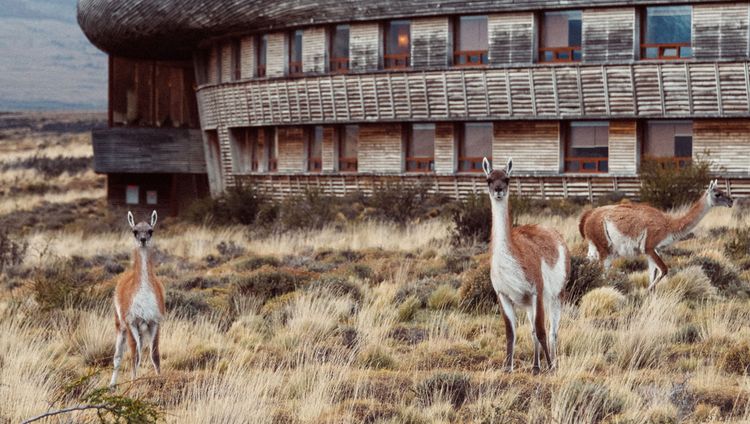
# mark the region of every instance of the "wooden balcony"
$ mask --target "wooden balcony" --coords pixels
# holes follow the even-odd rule
[[[483,170],[482,165],[483,157],[458,157],[458,172],[482,172]]]
[[[395,69],[405,69],[409,67],[409,54],[403,53],[405,54],[384,54],[383,57],[384,64],[384,68],[392,70]]]
[[[303,65],[301,61],[290,61],[288,65],[289,67],[289,75],[292,76],[299,76],[303,75]]]
[[[564,160],[565,164],[565,172],[582,173],[604,173],[608,172],[608,157],[582,157],[570,158],[566,157]]]
[[[339,172],[357,172],[358,167],[358,163],[357,158],[339,158]]]
[[[434,157],[405,157],[405,164],[406,172],[434,172]]]
[[[308,172],[312,172],[317,173],[322,171],[322,159],[320,158],[309,158],[308,161]]]
[[[688,58],[692,56],[691,43],[661,43],[659,44],[641,44],[641,58],[644,60],[676,60]],[[688,49],[690,50],[688,55]]]
[[[487,50],[477,50],[475,51],[458,51],[454,52],[454,57],[453,66],[460,67],[481,66],[485,66],[488,62],[488,54]]]
[[[349,72],[350,66],[350,59],[347,57],[343,58],[332,58],[329,62],[330,72],[338,74],[344,74]]]
[[[570,46],[566,47],[561,47],[539,48],[539,62],[545,62],[559,63],[564,62],[577,62],[581,61],[581,46]]]
[[[726,62],[642,62],[630,64],[595,65],[576,64],[551,66],[545,65],[511,68],[454,68],[443,70],[402,70],[364,74],[360,73],[244,81],[198,88],[202,125],[209,128],[219,126],[254,126],[296,124],[364,122],[368,121],[467,120],[571,119],[692,118],[750,117],[750,70],[746,61]]]

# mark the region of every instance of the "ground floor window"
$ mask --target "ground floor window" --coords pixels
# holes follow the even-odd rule
[[[608,140],[609,124],[605,121],[575,121],[569,123],[566,127],[565,168],[565,172],[595,173],[604,173],[608,172]]]
[[[266,161],[264,169],[267,172],[276,172],[278,169],[278,154],[276,132],[274,127],[270,127],[263,130],[264,137],[264,144]]]
[[[149,205],[156,205],[158,200],[158,195],[156,190],[147,190],[146,193],[146,204]]]
[[[125,199],[126,204],[131,205],[135,205],[139,204],[139,186],[130,184],[126,186]]]
[[[430,172],[434,171],[434,160],[435,124],[427,123],[429,124],[412,124],[405,133],[406,139],[406,147],[405,168],[407,172]]]
[[[359,127],[356,125],[347,125],[340,128],[338,136],[338,170],[341,172],[356,172],[358,167],[358,163],[357,159],[358,155]]]
[[[643,160],[650,160],[659,162],[664,166],[672,166],[683,167],[690,163],[692,159],[692,121],[647,121],[645,126],[642,153]]]
[[[322,168],[322,149],[324,134],[323,126],[315,126],[310,129],[308,133],[306,150],[307,156],[307,172],[321,172]]]
[[[485,156],[491,160],[492,154],[493,126],[491,122],[463,123],[459,132],[458,155],[458,171],[463,172],[480,172],[482,169],[482,161]]]
[[[254,128],[240,128],[232,130],[232,148],[234,172],[240,174],[258,171],[258,143],[257,130]]]

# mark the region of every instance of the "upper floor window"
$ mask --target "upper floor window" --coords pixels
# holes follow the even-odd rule
[[[215,60],[214,65],[216,77],[216,82],[220,84],[223,82],[222,68],[223,64],[223,49],[220,43],[214,46],[215,56]]]
[[[315,126],[310,129],[307,140],[307,172],[320,172],[322,169],[322,147],[324,135],[324,130],[322,126]]]
[[[692,121],[648,121],[646,124],[644,141],[643,146],[643,155],[644,159],[656,161],[662,164],[662,166],[672,166],[683,167],[690,163],[692,159]]]
[[[232,130],[232,139],[233,169],[235,173],[240,174],[252,172],[256,172],[259,170],[258,151],[257,129],[253,128],[239,128]]]
[[[544,12],[542,16],[541,29],[539,58],[540,62],[568,62],[581,60],[582,20],[582,12],[579,10],[572,10],[568,11],[562,11]]]
[[[434,152],[435,130],[435,124],[412,124],[406,134],[406,147],[405,168],[407,172],[432,172],[434,169]]]
[[[337,25],[330,30],[330,71],[336,73],[345,73],[349,71],[349,52],[350,30],[349,25],[344,24],[340,25]]]
[[[268,40],[268,35],[259,36],[256,48],[257,60],[257,77],[265,77],[266,75],[267,54]]]
[[[303,30],[296,30],[291,32],[289,38],[289,75],[301,75],[303,72],[302,62],[303,62],[302,52],[303,40]]]
[[[596,173],[604,173],[608,172],[608,139],[609,123],[605,121],[577,121],[568,123],[566,135],[565,166],[565,172]]]
[[[478,172],[482,171],[482,161],[484,157],[491,159],[492,155],[493,125],[491,122],[478,122],[476,123],[466,123],[462,125],[459,137],[458,160],[458,171],[463,172]]]
[[[266,170],[268,172],[276,172],[278,169],[278,159],[277,141],[275,128],[270,127],[264,129],[264,133],[266,153],[267,157]]]
[[[643,16],[642,29],[643,27],[641,50],[641,58],[646,59],[676,59],[692,57],[691,38],[692,33],[691,28],[692,6],[661,6],[659,7],[646,7]]]
[[[233,81],[239,80],[241,77],[241,54],[240,39],[235,39],[231,41],[231,77]]]
[[[359,128],[357,125],[347,125],[340,127],[338,134],[338,170],[341,172],[356,172],[358,167],[358,150]]]
[[[386,23],[384,33],[384,39],[385,45],[384,52],[384,69],[392,69],[405,68],[409,67],[410,50],[411,46],[410,39],[410,21],[406,20],[396,20]]]
[[[488,62],[488,21],[487,16],[462,16],[456,19],[454,37],[455,48],[454,55],[454,65],[459,66],[465,66],[486,65]]]

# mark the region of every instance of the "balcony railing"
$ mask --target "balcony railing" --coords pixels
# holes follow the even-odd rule
[[[482,172],[482,165],[483,157],[458,157],[458,172]]]
[[[404,69],[409,67],[409,56],[408,52],[403,54],[384,54],[384,69]]]
[[[261,78],[266,76],[266,65],[258,65],[257,68],[257,77]]]
[[[663,169],[680,168],[684,168],[692,163],[692,157],[656,157],[647,156],[643,157],[643,162],[650,162],[656,164]]]
[[[487,50],[477,50],[473,51],[458,51],[454,52],[454,66],[462,67],[463,66],[479,66],[486,65],[488,62]]]
[[[289,64],[289,75],[294,76],[298,76],[303,74],[303,66],[301,61],[290,61]]]
[[[335,73],[348,73],[350,68],[350,61],[348,57],[343,57],[339,58],[332,58],[329,63],[330,68],[330,72]]]
[[[339,172],[357,172],[358,164],[357,158],[339,158]]]
[[[539,58],[540,62],[574,62],[581,61],[581,46],[568,46],[564,47],[555,47],[539,48]]]
[[[434,158],[430,157],[406,157],[406,172],[434,172]]]
[[[645,60],[674,60],[684,58],[692,57],[692,49],[690,43],[654,43],[652,44],[641,44],[641,58]]]
[[[608,172],[608,157],[578,157],[576,158],[565,158],[565,172],[584,173],[604,173]]]
[[[321,172],[322,168],[322,162],[321,158],[309,158],[308,161],[308,172]]]

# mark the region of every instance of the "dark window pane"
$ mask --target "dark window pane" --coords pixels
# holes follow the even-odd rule
[[[457,42],[457,51],[484,51],[488,50],[488,37],[487,16],[463,16],[458,19]]]
[[[336,58],[349,58],[349,25],[337,25],[333,32],[331,47],[331,57],[335,59]]]
[[[608,123],[599,121],[578,121],[569,123],[567,134],[567,142],[565,160],[565,172],[608,172]]]
[[[692,157],[692,136],[676,136],[674,141],[675,143],[675,157]]]
[[[258,45],[258,65],[265,66],[267,57],[267,48],[268,36],[263,34],[260,39]]]
[[[692,157],[692,121],[649,121],[646,126],[645,139],[643,149],[643,155],[647,157],[661,158],[680,157]]]
[[[543,48],[581,46],[581,11],[556,11],[554,12],[545,12],[543,16],[541,44]]]
[[[674,43],[691,43],[691,6],[665,6],[661,7],[646,7],[646,19],[645,44]]]
[[[303,34],[303,30],[298,30],[291,33],[290,46],[290,61],[302,63],[302,52]]]
[[[385,27],[385,48],[384,65],[386,69],[391,68],[401,68],[409,66],[410,40],[410,21],[406,20],[398,20],[387,23]]]
[[[341,128],[339,136],[339,147],[338,151],[339,155],[339,171],[357,171],[358,142],[359,134],[359,127],[356,125],[347,125]]]

